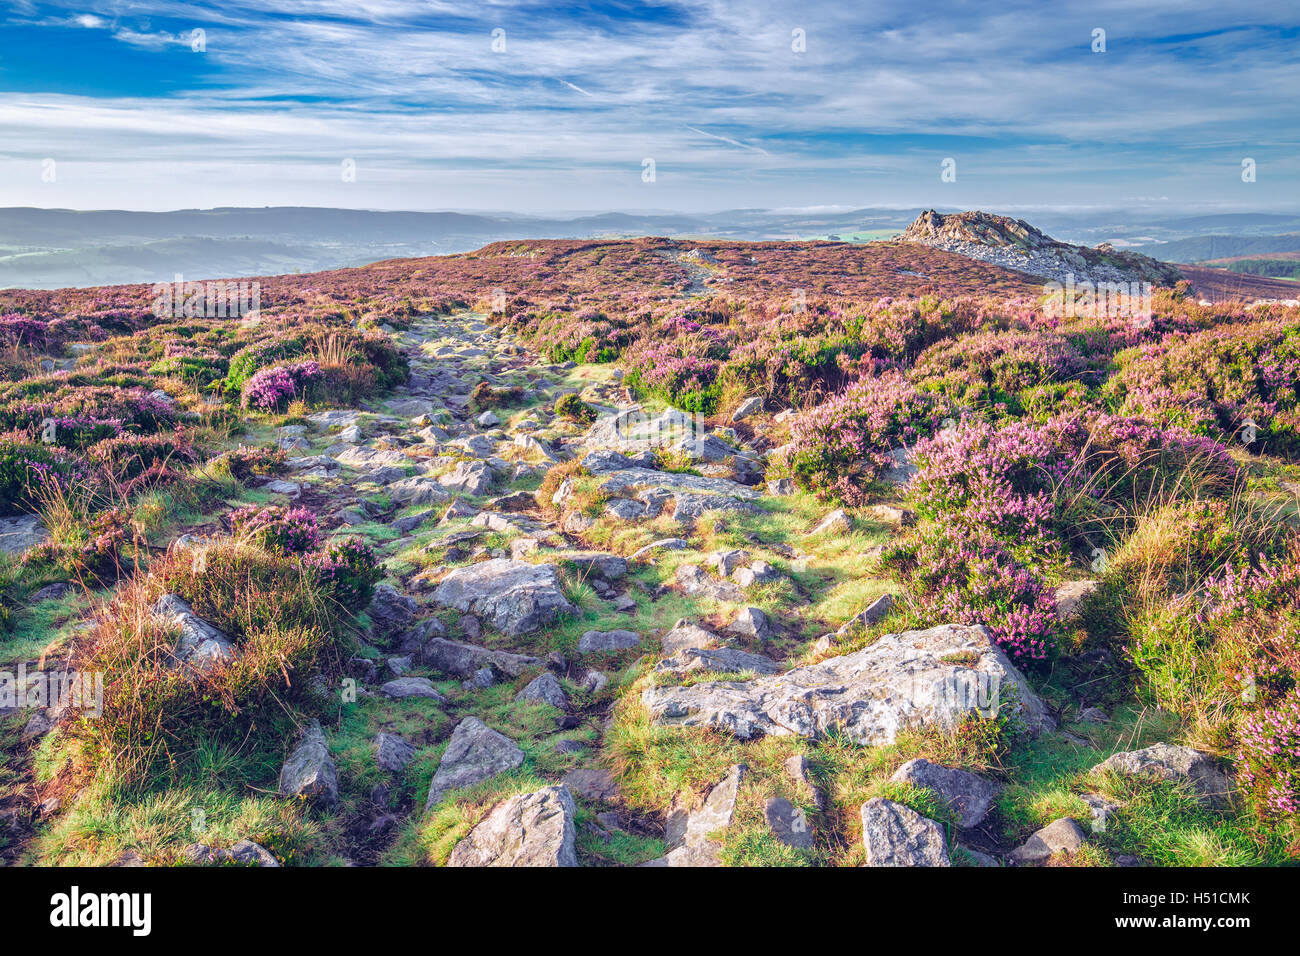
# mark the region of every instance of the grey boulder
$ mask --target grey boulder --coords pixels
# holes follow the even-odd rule
[[[996,783],[964,770],[948,768],[931,762],[923,758],[917,758],[904,763],[891,778],[894,782],[906,783],[935,791],[959,817],[958,825],[964,829],[975,827],[985,818],[1000,788]]]
[[[494,559],[453,570],[439,584],[433,595],[435,601],[465,613],[473,613],[490,621],[496,629],[507,635],[520,635],[537,629],[574,609],[560,589],[556,569],[550,565],[529,563],[503,558]]]
[[[942,828],[932,820],[923,817],[904,805],[881,798],[872,798],[861,807],[861,819],[868,866],[911,867],[948,867],[950,863]]]
[[[335,806],[339,800],[336,769],[319,723],[313,721],[282,767],[279,779],[279,793],[289,796],[296,796],[328,806]]]
[[[524,761],[524,754],[513,741],[488,727],[479,718],[467,717],[455,728],[431,783],[425,811],[438,804],[447,792],[473,785],[507,771],[517,768]]]
[[[528,702],[543,703],[562,710],[567,709],[569,701],[566,694],[557,677],[547,670],[535,678],[517,694],[514,699],[516,703]]]
[[[1096,771],[1110,771],[1126,776],[1147,776],[1188,785],[1201,801],[1211,806],[1220,807],[1226,805],[1232,790],[1231,779],[1220,770],[1211,756],[1190,747],[1160,743],[1137,751],[1116,753],[1092,769]]]

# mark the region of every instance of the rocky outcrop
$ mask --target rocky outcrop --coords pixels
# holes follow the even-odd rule
[[[1119,251],[1107,245],[1091,248],[1058,242],[1026,222],[975,210],[949,214],[926,210],[896,238],[896,242],[914,242],[1062,282],[1071,276],[1080,281],[1128,282],[1139,281],[1170,287],[1183,277],[1177,267],[1135,252]]]
[[[953,729],[971,714],[993,716],[1009,706],[1032,733],[1053,724],[1042,703],[982,626],[947,625],[925,630],[886,635],[860,651],[782,673],[743,682],[706,682],[687,687],[649,687],[642,692],[642,701],[655,722],[662,725],[708,727],[728,732],[744,740],[763,735],[794,735],[815,738],[837,729],[861,745],[890,744],[902,729]]]
[[[514,797],[496,806],[452,851],[447,865],[458,867],[574,867],[579,865],[575,848],[575,804],[567,786],[557,785]]]

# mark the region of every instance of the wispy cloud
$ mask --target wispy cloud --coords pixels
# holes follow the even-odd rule
[[[1300,203],[1299,125],[1300,16],[1293,3],[1267,0],[1236,9],[1209,2],[1007,2],[993,7],[945,6],[942,18],[902,0],[861,5],[765,0],[673,0],[641,5],[500,0],[476,5],[426,0],[234,0],[222,3],[98,0],[89,4],[16,4],[0,42],[0,171],[10,203],[145,206],[263,203],[292,193],[316,204],[607,207],[1015,202],[1122,203],[1132,195],[1271,205]],[[361,172],[350,194],[329,181],[342,158],[356,158]],[[56,157],[69,171],[53,189],[36,172],[41,158]],[[1257,159],[1260,174],[1249,193],[1235,171],[1243,155]],[[958,182],[940,184],[939,162],[956,158]],[[640,177],[642,159],[653,156],[660,172],[652,185]],[[1105,30],[1106,52],[1092,51],[1095,29]],[[203,29],[202,53],[191,50],[194,29]]]

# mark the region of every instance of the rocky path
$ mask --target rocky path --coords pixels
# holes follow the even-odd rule
[[[357,858],[375,857],[369,838],[404,813],[433,810],[447,793],[519,768],[525,757],[517,743],[481,719],[499,711],[504,684],[512,705],[550,707],[555,731],[532,743],[547,752],[536,764],[554,767],[558,790],[543,799],[568,819],[574,797],[598,814],[596,830],[628,828],[659,836],[663,824],[620,811],[614,781],[600,760],[601,739],[613,699],[609,681],[643,654],[673,652],[660,668],[776,671],[776,659],[754,651],[773,631],[762,609],[746,606],[745,589],[777,578],[772,565],[737,551],[715,556],[713,569],[683,563],[666,583],[655,568],[660,556],[690,552],[695,525],[705,516],[762,515],[761,454],[729,428],[713,434],[679,411],[647,415],[607,368],[547,364],[477,314],[423,318],[399,334],[413,373],[407,386],[383,402],[311,415],[312,428],[286,429],[280,443],[294,452],[288,476],[265,486],[327,514],[339,534],[362,534],[379,547],[391,574],[367,612],[372,623],[365,648],[351,666],[375,712],[375,725],[411,726],[404,711],[434,703],[449,720],[450,738],[422,802],[394,807],[390,787],[377,788],[369,813],[353,823]],[[375,760],[398,774],[432,735],[379,732],[374,739]],[[726,608],[727,630],[721,635],[686,619],[646,630],[661,599],[673,607]],[[332,777],[328,751],[305,743],[320,760],[291,759],[282,788],[299,794]],[[588,426],[557,416],[555,402],[575,393],[596,417]],[[567,463],[567,476],[537,491],[549,468]],[[611,526],[627,530],[622,541],[592,542]]]
[[[1051,725],[1042,705],[982,629],[942,627],[900,644],[881,643],[851,656],[800,667],[798,628],[758,607],[764,588],[797,587],[773,562],[805,567],[811,556],[758,532],[749,534],[753,547],[711,550],[706,539],[736,520],[760,529],[788,484],[762,485],[762,440],[730,428],[707,428],[680,412],[646,413],[605,368],[546,364],[474,313],[422,319],[400,335],[413,372],[407,388],[381,404],[311,415],[314,428],[284,438],[298,452],[289,481],[268,486],[310,503],[336,520],[338,533],[363,533],[382,548],[390,575],[367,612],[372,623],[365,650],[351,665],[371,706],[375,761],[399,776],[420,750],[447,741],[425,791],[403,804],[387,784],[376,787],[369,807],[352,825],[357,861],[377,858],[387,830],[414,814],[436,812],[448,795],[529,768],[549,785],[499,804],[454,848],[451,865],[577,865],[577,813],[589,810],[585,847],[627,831],[663,839],[658,866],[717,864],[721,846],[707,835],[730,823],[745,770],[738,764],[697,811],[647,817],[626,810],[601,753],[616,686],[639,659],[656,675],[638,703],[662,726],[710,726],[746,740],[765,735],[816,736],[843,726],[863,744],[887,743],[904,727],[952,723],[979,706],[981,676],[1015,683],[1032,727]],[[308,736],[285,764],[284,792],[338,797],[331,741]],[[802,808],[773,796],[768,825],[790,846],[809,846],[812,838]],[[823,657],[852,630],[889,611],[888,595],[818,642]],[[595,415],[581,425],[556,415],[555,402],[576,393]],[[811,538],[846,535],[853,522],[842,511],[805,530]],[[538,714],[554,728],[511,738],[513,712]],[[411,714],[433,705],[444,719],[437,733],[412,729]],[[925,681],[952,684],[957,694],[934,694]],[[961,654],[975,658],[977,667],[948,663]],[[722,679],[737,673],[757,676],[746,684]],[[549,469],[563,472],[539,488]]]

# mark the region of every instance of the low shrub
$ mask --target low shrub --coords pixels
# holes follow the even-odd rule
[[[597,416],[595,410],[581,399],[577,394],[570,393],[562,396],[555,402],[554,411],[556,415],[582,425],[589,425],[594,422]]]
[[[356,538],[346,538],[337,542],[332,542],[321,550],[307,555],[303,564],[317,574],[324,587],[341,606],[354,611],[367,606],[374,594],[374,588],[383,576],[372,548]]]
[[[232,532],[237,538],[252,541],[269,550],[285,554],[300,554],[313,550],[320,544],[321,536],[315,515],[306,508],[288,508],[281,506],[262,507],[253,505],[234,510],[229,516]]]

